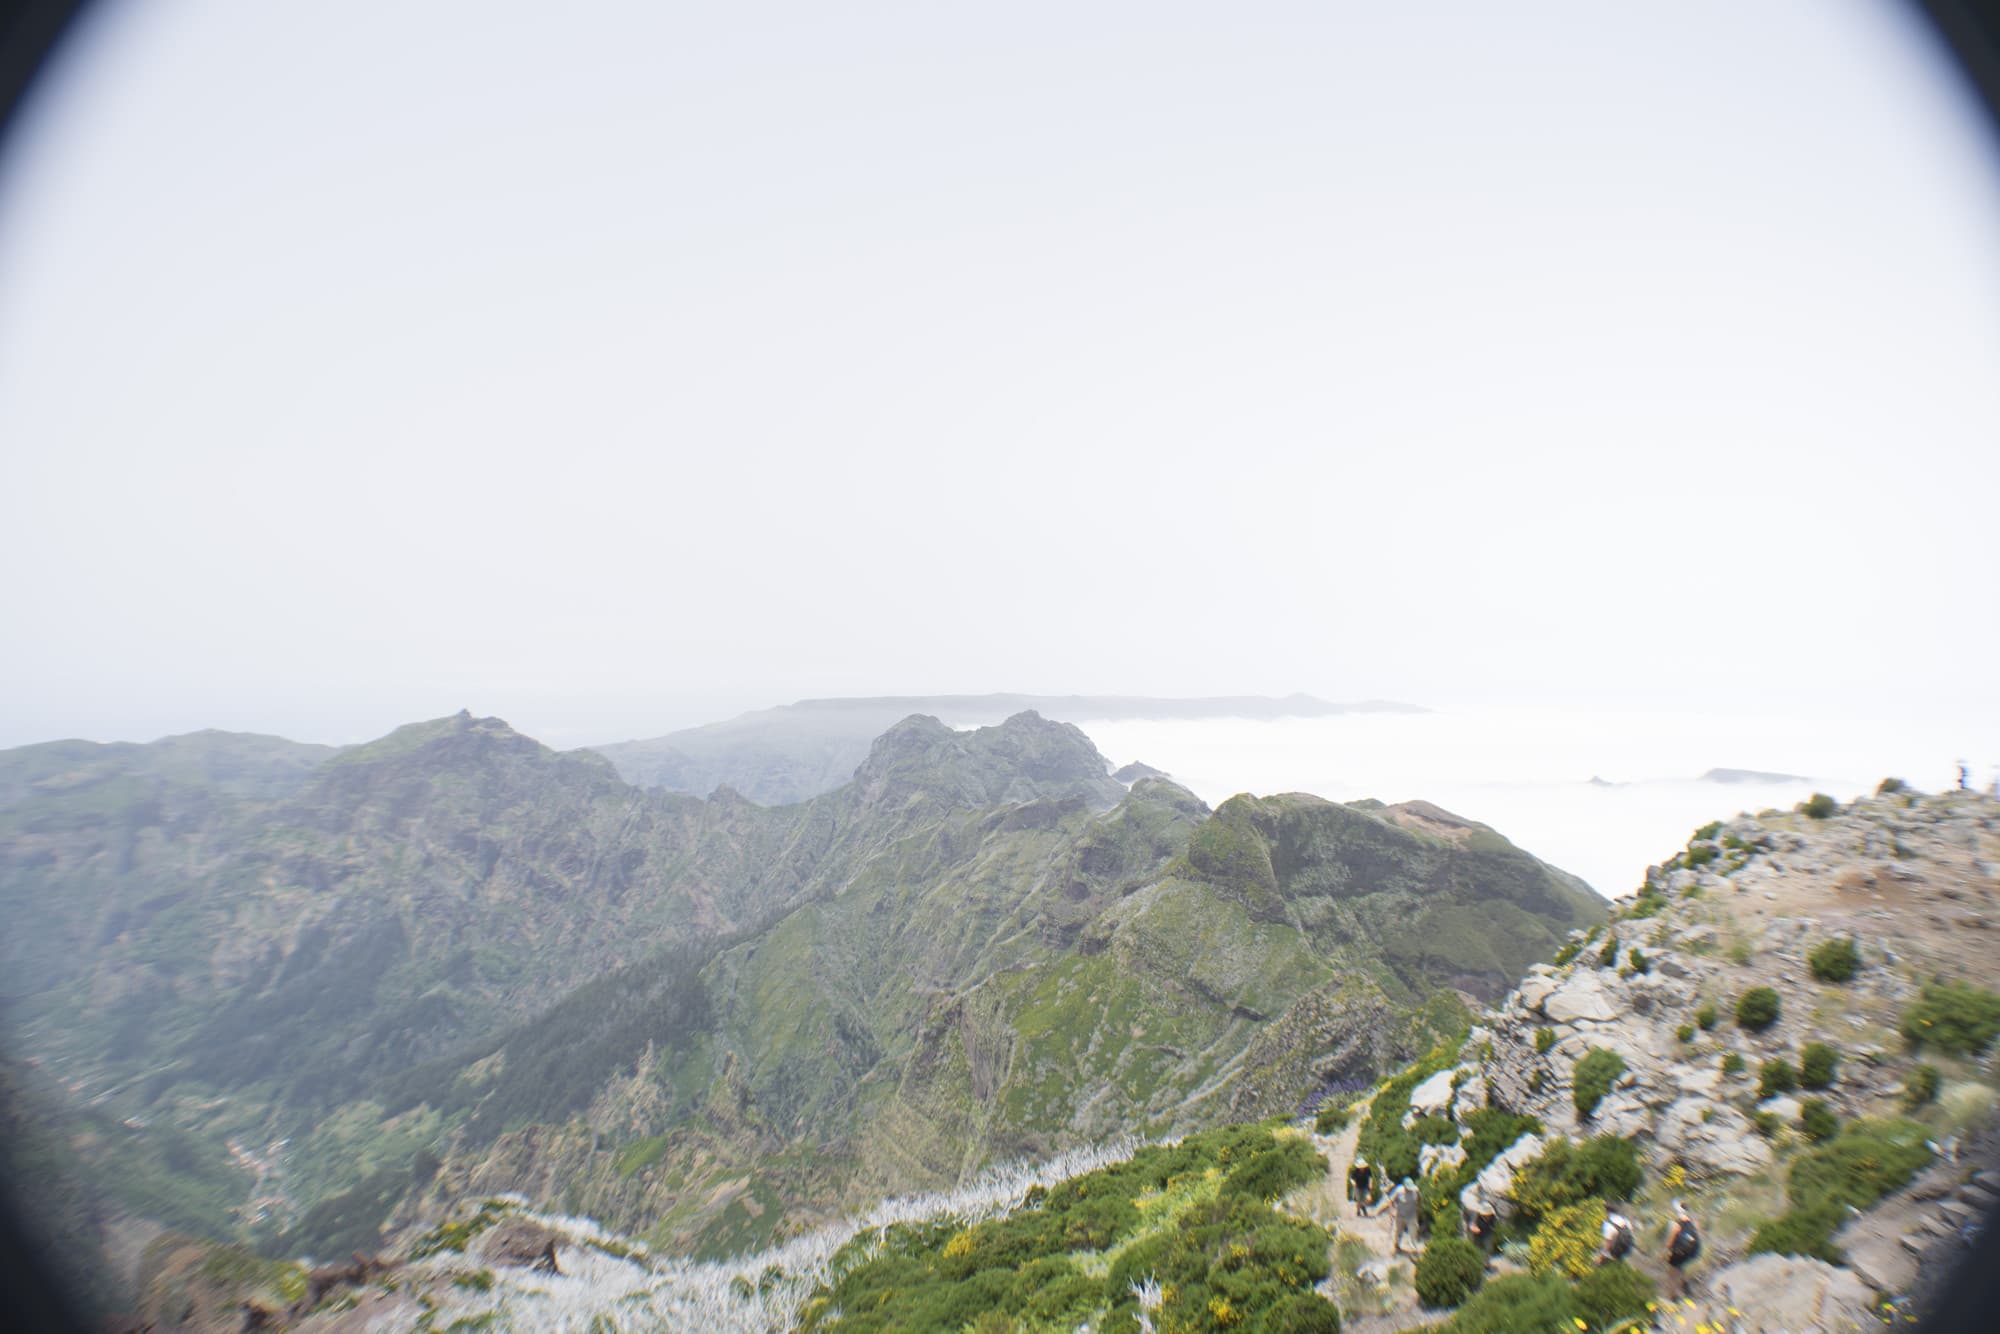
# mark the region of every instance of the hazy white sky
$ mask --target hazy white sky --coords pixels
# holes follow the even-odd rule
[[[609,739],[799,695],[980,690],[1370,694],[1425,702],[1804,710],[1828,717],[1993,714],[2000,185],[1993,142],[1929,36],[1892,3],[1262,4],[287,4],[189,0],[101,7],[8,145],[0,196],[0,745],[67,735],[141,738],[210,724],[348,741],[469,704],[562,743]]]

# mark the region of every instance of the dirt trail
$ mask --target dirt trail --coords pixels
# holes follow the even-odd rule
[[[1361,1124],[1369,1112],[1366,1103],[1356,1107],[1350,1125],[1335,1136],[1314,1136],[1315,1147],[1324,1154],[1330,1167],[1326,1187],[1336,1207],[1335,1241],[1337,1300],[1342,1309],[1343,1329],[1352,1334],[1382,1334],[1432,1323],[1434,1319],[1419,1310],[1410,1278],[1415,1255],[1408,1249],[1399,1256],[1392,1252],[1393,1230],[1390,1218],[1380,1213],[1361,1214],[1357,1203],[1346,1198],[1346,1172],[1353,1159]],[[1356,1281],[1349,1282],[1339,1274],[1337,1258],[1341,1242],[1360,1242],[1372,1258],[1362,1263]]]

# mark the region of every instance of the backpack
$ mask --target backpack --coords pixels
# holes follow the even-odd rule
[[[1691,1220],[1681,1220],[1678,1225],[1669,1245],[1669,1261],[1676,1265],[1688,1263],[1700,1253],[1701,1243],[1698,1231]]]
[[[1634,1242],[1633,1234],[1628,1224],[1621,1222],[1616,1227],[1607,1247],[1607,1253],[1610,1259],[1616,1260],[1622,1258],[1632,1250]]]

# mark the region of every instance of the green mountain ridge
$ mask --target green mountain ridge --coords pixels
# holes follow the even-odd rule
[[[1166,779],[1120,784],[1080,730],[1027,713],[973,732],[912,716],[877,737],[851,782],[802,804],[765,808],[725,790],[707,800],[631,787],[598,755],[552,752],[495,720],[457,714],[315,759],[246,741],[268,772],[199,803],[138,749],[112,754],[115,798],[83,818],[71,788],[31,788],[66,770],[42,755],[26,792],[0,812],[0,906],[16,921],[61,902],[19,950],[40,968],[9,1008],[16,1048],[143,1141],[172,1131],[191,1170],[175,1226],[327,1255],[436,1218],[469,1193],[508,1190],[697,1252],[742,1250],[893,1192],[948,1185],[992,1161],[1046,1153],[1103,1136],[1290,1110],[1333,1080],[1364,1078],[1422,1051],[1454,989],[1492,995],[1602,909],[1594,894],[1481,827],[1407,806],[1367,812],[1304,796],[1235,799],[1214,812]],[[94,1185],[136,1217],[160,1217],[158,1197],[121,1196],[116,1153],[93,1141],[73,1146]],[[241,1203],[217,1217],[208,1185],[225,1168],[247,1183]]]

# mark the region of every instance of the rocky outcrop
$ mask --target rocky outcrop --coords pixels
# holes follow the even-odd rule
[[[1859,1329],[1877,1326],[1870,1287],[1850,1270],[1808,1258],[1760,1254],[1721,1270],[1711,1282],[1720,1304],[1732,1309],[1732,1327],[1756,1330],[1764,1334],[1815,1334],[1819,1331]]]

